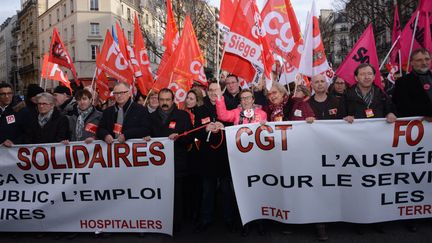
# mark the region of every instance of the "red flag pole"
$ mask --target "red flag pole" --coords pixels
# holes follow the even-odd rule
[[[399,48],[398,54],[399,62],[399,66],[400,76],[402,77],[403,74],[402,67],[401,52],[401,51]]]
[[[92,97],[94,98],[95,97],[96,87],[94,89],[93,87],[95,80],[95,79],[97,72],[98,68],[96,66],[94,73],[91,84]]]
[[[415,36],[418,23],[418,19],[419,17],[420,11],[417,11],[417,14],[415,22],[413,34],[411,42],[409,55],[408,57],[407,70],[407,74],[409,69],[410,63],[410,57],[412,52],[414,41]]]

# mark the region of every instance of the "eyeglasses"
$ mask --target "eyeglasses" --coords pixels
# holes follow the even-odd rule
[[[278,94],[278,92],[276,91],[272,91],[274,92],[268,92],[267,96],[272,96]]]
[[[113,95],[123,95],[129,92],[129,90],[125,91],[121,91],[113,92]]]
[[[7,96],[11,96],[14,94],[12,92],[9,92],[5,93],[0,93],[1,98],[2,97]]]
[[[240,97],[241,102],[242,101],[245,101],[252,100],[253,97],[251,96],[247,96],[243,97]]]
[[[53,104],[47,103],[37,103],[38,106],[48,106]]]

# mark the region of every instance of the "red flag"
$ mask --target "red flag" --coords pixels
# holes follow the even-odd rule
[[[145,44],[140,27],[137,16],[135,14],[134,33],[134,49],[136,58],[140,66],[142,74],[142,77],[137,79],[137,83],[141,93],[146,96],[154,84],[154,80],[152,75],[150,63],[147,52]]]
[[[188,15],[185,20],[183,31],[179,43],[171,57],[158,77],[158,78],[153,87],[154,90],[158,92],[160,89],[168,87],[174,91],[175,95],[175,102],[179,104],[185,100],[186,93],[190,90],[194,80],[206,85],[206,78],[204,72],[204,63],[205,61],[201,51],[193,29],[192,23]]]
[[[381,82],[377,55],[375,41],[374,37],[372,23],[366,29],[345,59],[336,72],[337,76],[343,79],[351,86],[355,84],[356,82],[354,75],[354,72],[358,65],[364,63],[369,63],[375,68],[376,74],[374,82],[378,87],[382,88],[382,84]]]
[[[419,0],[418,10],[419,9],[421,11],[432,13],[432,1],[430,0]]]
[[[51,63],[47,54],[45,54],[43,58],[42,70],[41,75],[42,78],[45,78],[58,81],[63,85],[69,88],[72,94],[72,90],[68,78],[59,67],[60,66],[56,63]]]
[[[61,39],[59,35],[56,27],[54,27],[53,32],[50,48],[48,61],[52,63],[54,63],[67,68],[71,71],[75,81],[77,85],[80,85],[80,83],[77,76],[76,70],[74,66],[71,58]]]
[[[271,50],[279,55],[296,68],[299,68],[300,57],[301,55],[299,51],[302,47],[303,41],[297,19],[290,0],[268,0],[261,13],[261,17],[263,21],[264,26]]]
[[[304,75],[310,77],[326,72],[329,68],[325,53],[323,42],[321,38],[321,34],[319,26],[318,14],[317,14],[315,6],[315,1],[312,1],[312,8],[310,14],[310,18],[308,19],[308,23],[305,36],[305,42],[303,51],[301,55],[301,59],[299,68],[299,72]]]
[[[265,38],[265,31],[264,31],[258,9],[254,1],[245,0],[241,0],[237,7],[235,16],[226,39],[225,47],[225,55],[221,64],[222,69],[230,72],[250,82],[258,83],[260,78],[264,74],[266,78],[266,87],[271,86],[271,79],[270,75],[272,66],[274,61],[267,41]]]
[[[392,32],[392,45],[394,44],[397,39],[401,34],[401,28],[400,21],[398,13],[398,6],[399,5],[395,4],[394,15],[394,22]],[[392,51],[390,58],[390,64],[391,62],[394,66],[397,63],[399,63],[399,59],[398,54],[400,50],[401,45],[399,44],[401,43],[400,40],[399,40],[396,45]]]
[[[400,41],[404,45],[401,45],[401,57],[404,70],[410,71],[411,67],[407,67],[410,54],[411,51],[422,47],[432,51],[431,43],[430,28],[430,22],[429,17],[427,13],[422,11],[415,11],[412,16],[408,23],[407,23],[402,31]],[[414,29],[417,16],[418,16],[417,27],[414,35]],[[415,37],[413,43],[412,40],[413,34]],[[412,50],[410,49],[412,42]],[[429,33],[428,35],[425,33]]]
[[[119,46],[115,43],[111,34],[110,31],[107,31],[102,49],[100,54],[97,58],[96,63],[97,67],[102,69],[105,73],[113,77],[122,82],[132,83],[133,77],[133,73],[130,68],[127,59],[123,55],[120,50]]]
[[[160,72],[163,70],[165,65],[174,51],[179,42],[179,35],[172,8],[171,0],[167,0],[166,2],[167,14],[167,21],[164,39],[162,43],[162,44],[165,48],[165,50],[160,62],[157,72],[157,76],[159,76]]]
[[[229,32],[230,26],[231,26],[234,19],[235,13],[234,9],[235,10],[236,10],[239,3],[239,0],[221,0],[220,3],[219,22],[219,27],[225,32]]]
[[[102,70],[97,68],[96,73],[97,71],[96,80],[96,88],[99,98],[102,102],[106,102],[111,96],[111,92],[109,89],[108,83],[108,79],[105,74]]]

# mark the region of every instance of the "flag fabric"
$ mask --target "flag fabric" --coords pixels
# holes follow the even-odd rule
[[[143,38],[140,26],[137,16],[135,14],[134,33],[134,48],[135,56],[139,64],[142,73],[142,77],[136,80],[141,93],[146,96],[151,89],[154,83],[153,75],[152,74],[151,67],[146,48],[145,42]]]
[[[71,70],[72,74],[77,85],[80,85],[74,65],[70,56],[61,39],[57,29],[58,28],[54,27],[52,37],[51,43],[49,51],[49,56],[48,61],[52,63],[60,65]]]
[[[420,11],[429,12],[427,13],[432,13],[432,1],[430,0],[419,0],[418,10],[419,9]]]
[[[133,74],[134,75],[129,66],[128,60],[124,57],[118,45],[114,41],[112,36],[109,30],[107,30],[104,43],[102,47],[100,55],[98,55],[96,62],[96,66],[101,69],[107,74],[116,79],[123,82],[132,83],[133,78]]]
[[[72,88],[71,90],[70,82],[67,77],[60,68],[58,64],[57,63],[53,63],[49,61],[49,57],[46,53],[43,58],[43,61],[41,75],[42,78],[47,78],[47,79],[59,81],[61,84],[69,88],[72,94]]]
[[[345,59],[339,67],[335,74],[343,79],[351,86],[356,83],[354,72],[358,65],[364,63],[368,63],[373,66],[376,72],[374,83],[379,87],[382,88],[381,78],[379,70],[378,60],[372,24],[370,24],[366,29]]]
[[[305,42],[303,51],[301,57],[299,68],[299,72],[304,75],[310,77],[326,72],[329,68],[329,67],[325,53],[323,42],[321,36],[319,25],[318,16],[315,5],[315,0],[313,0],[309,20],[308,18],[309,23],[306,30],[305,37]]]
[[[303,47],[303,40],[301,36],[300,29],[297,19],[290,0],[269,0],[266,4],[261,12],[261,16],[268,40],[272,51],[285,59],[285,60],[298,69],[301,55],[301,50]]]
[[[162,44],[165,48],[165,50],[161,59],[157,72],[157,76],[159,76],[159,73],[163,70],[165,65],[174,51],[176,47],[179,43],[179,34],[177,26],[175,20],[172,8],[171,0],[166,0],[167,16],[167,21],[164,38]]]
[[[399,16],[398,11],[398,6],[399,5],[395,4],[394,15],[394,22],[392,32],[392,45],[393,45],[401,33],[401,28]],[[390,63],[392,63],[394,65],[398,63],[399,63],[399,58],[398,53],[399,55],[400,51],[401,44],[400,39],[396,44],[390,56]]]
[[[96,88],[98,95],[99,98],[102,102],[106,102],[111,96],[111,92],[108,85],[108,79],[104,72],[101,69],[97,68],[96,73]]]
[[[248,81],[257,84],[259,83],[259,79],[264,75],[266,80],[266,88],[271,89],[271,71],[274,61],[273,56],[270,51],[270,47],[265,37],[265,33],[257,7],[254,1],[245,0],[241,0],[237,6],[236,13],[232,22],[231,26],[228,26],[230,31],[227,35],[226,42],[224,48],[225,53],[222,61],[221,68]]]
[[[230,26],[231,26],[234,19],[235,13],[234,9],[235,10],[236,10],[239,3],[239,0],[221,0],[220,2],[219,23],[219,27],[224,33],[228,33],[230,30]]]
[[[118,39],[114,29],[114,27],[112,24],[111,33],[114,41],[118,44]]]
[[[192,24],[190,17],[188,15],[185,20],[183,31],[178,45],[175,49],[173,53],[161,72],[160,73],[157,80],[154,84],[153,88],[157,93],[163,88],[170,88],[175,93],[175,102],[178,104],[182,104],[186,98],[186,94],[190,89],[194,81],[196,81],[204,85],[208,85],[204,71],[204,65],[205,61],[200,49]]]
[[[403,69],[406,71],[410,71],[411,67],[408,67],[408,62],[411,51],[415,50],[422,47],[432,51],[430,29],[430,18],[427,12],[416,10],[412,15],[410,19],[403,29],[401,35],[400,42],[404,43],[401,47],[401,58]],[[417,16],[418,16],[417,26],[416,30],[414,34],[414,29]],[[413,34],[414,36],[414,41],[412,41]],[[412,42],[412,50],[410,49]]]

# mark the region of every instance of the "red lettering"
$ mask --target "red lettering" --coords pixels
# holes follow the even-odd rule
[[[244,153],[248,152],[252,149],[253,145],[252,141],[251,143],[250,141],[246,147],[244,147],[241,142],[241,137],[242,133],[246,133],[249,136],[253,134],[252,130],[250,128],[246,127],[243,127],[239,129],[236,134],[236,144],[239,151]]]
[[[18,153],[18,158],[22,163],[18,162],[17,165],[21,170],[29,170],[31,167],[31,163],[28,157],[24,155],[30,155],[30,152],[28,148],[19,148]]]
[[[139,157],[144,157],[145,159],[147,155],[146,151],[138,151],[139,148],[145,148],[147,147],[147,143],[134,143],[132,146],[132,151],[133,163],[134,167],[144,166],[148,166],[149,164],[147,160],[139,161]]]
[[[424,127],[422,121],[418,120],[414,120],[410,121],[397,121],[395,122],[394,135],[392,147],[398,147],[399,137],[404,136],[406,137],[406,141],[409,146],[414,146],[418,144],[422,139],[424,135]],[[412,131],[414,127],[417,127],[418,133],[416,138],[414,140],[413,136]],[[402,125],[403,126],[407,126],[406,132],[401,129]]]
[[[158,142],[152,142],[154,143],[150,144],[149,151],[153,156],[158,156],[159,158],[158,160],[153,157],[150,158],[150,161],[153,165],[158,166],[162,165],[164,164],[166,160],[166,156],[165,155],[161,150],[165,148],[164,147],[162,143]],[[160,149],[160,150],[155,149],[157,148]]]
[[[264,145],[261,141],[260,136],[263,131],[267,131],[269,133],[273,133],[273,129],[269,126],[265,125],[264,126],[260,126],[257,130],[255,135],[255,139],[258,147],[263,150],[270,150],[274,148],[274,137],[271,136],[271,137],[266,136],[264,139],[267,143],[267,145]]]

